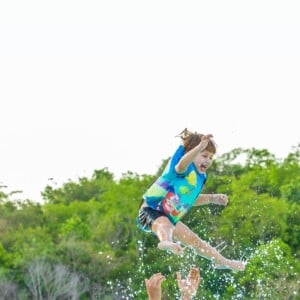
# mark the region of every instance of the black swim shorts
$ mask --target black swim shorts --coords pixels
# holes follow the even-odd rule
[[[163,213],[159,211],[153,209],[149,207],[141,207],[138,214],[137,221],[138,227],[142,230],[146,232],[152,232],[151,229],[153,222],[158,218],[162,216],[166,217],[167,216]]]

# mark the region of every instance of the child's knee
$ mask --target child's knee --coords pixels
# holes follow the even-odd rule
[[[158,218],[152,223],[152,230],[155,232],[162,230],[174,230],[174,225],[170,222],[168,218],[162,216]]]

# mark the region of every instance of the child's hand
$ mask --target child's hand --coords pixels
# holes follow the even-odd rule
[[[213,135],[212,134],[208,134],[203,136],[202,136],[201,140],[198,146],[200,151],[202,152],[207,146],[210,140],[212,141]]]
[[[213,137],[213,135],[212,134],[209,134],[202,136],[201,141],[208,140],[212,139]]]
[[[211,203],[215,204],[222,205],[226,206],[228,203],[228,199],[227,195],[223,194],[213,194],[210,200]]]

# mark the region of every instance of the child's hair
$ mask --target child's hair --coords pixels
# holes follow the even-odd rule
[[[191,132],[186,128],[176,137],[180,137],[181,138],[183,142],[183,146],[186,152],[190,151],[192,149],[200,143],[202,138],[205,135],[195,132]],[[214,154],[216,153],[216,145],[214,141],[210,139],[209,138],[208,144],[205,150],[206,150]]]

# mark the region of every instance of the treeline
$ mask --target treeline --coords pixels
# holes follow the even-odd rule
[[[177,300],[176,271],[181,271],[183,275],[187,273],[191,264],[199,266],[202,280],[196,299],[299,299],[300,247],[300,145],[284,159],[280,160],[266,150],[248,149],[235,149],[215,159],[209,171],[204,193],[226,193],[229,198],[229,205],[225,208],[215,205],[211,205],[194,208],[184,221],[202,237],[220,250],[225,257],[248,260],[246,271],[237,273],[225,270],[214,270],[210,262],[198,256],[189,248],[185,249],[185,255],[178,257],[156,249],[157,239],[153,236],[144,234],[138,230],[135,220],[143,192],[153,181],[157,175],[140,175],[130,172],[123,175],[121,179],[115,180],[113,174],[106,169],[95,170],[91,178],[82,177],[75,182],[69,181],[60,187],[46,186],[42,194],[44,200],[42,204],[31,200],[25,201],[11,200],[11,193],[6,192],[4,187],[0,187],[0,299],[50,299],[138,299],[147,300],[144,283],[144,279],[157,272],[162,272],[167,278],[163,285],[163,299]],[[166,164],[167,159],[162,161],[158,174]]]

